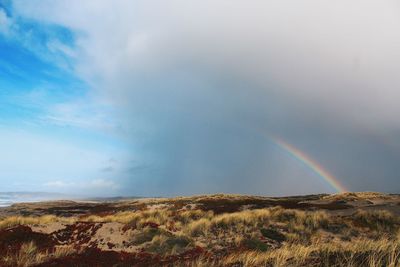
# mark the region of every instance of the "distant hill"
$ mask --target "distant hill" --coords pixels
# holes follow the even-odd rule
[[[48,192],[0,192],[0,207],[3,206],[7,206],[11,205],[15,203],[24,202],[35,202],[39,201],[58,200],[67,199],[74,200],[79,199],[79,197],[65,194]]]
[[[142,198],[144,197],[132,196],[127,197],[125,196],[103,197],[92,197],[76,195],[67,194],[50,192],[0,192],[0,207],[4,207],[9,206],[16,203],[27,202],[39,202],[43,201],[66,200],[74,200],[89,201],[102,202],[119,201],[133,199]]]

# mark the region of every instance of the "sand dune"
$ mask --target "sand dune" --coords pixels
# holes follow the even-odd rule
[[[286,266],[384,266],[400,264],[400,196],[376,193],[346,193],[333,195],[314,195],[276,198],[256,196],[228,195],[223,194],[173,198],[129,199],[117,201],[78,202],[74,201],[53,201],[33,203],[21,203],[0,209],[0,258],[2,266]]]

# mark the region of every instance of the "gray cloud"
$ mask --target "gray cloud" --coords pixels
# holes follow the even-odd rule
[[[297,1],[241,1],[144,1],[16,1],[15,6],[20,15],[63,25],[76,31],[76,61],[75,71],[93,87],[93,96],[98,103],[111,105],[119,111],[115,118],[120,126],[120,135],[131,142],[146,169],[124,179],[126,193],[155,194],[176,194],[226,191],[234,192],[280,194],[326,191],[331,190],[312,173],[276,149],[265,136],[272,134],[281,136],[315,158],[353,190],[396,190],[397,163],[400,158],[398,133],[400,124],[398,98],[400,57],[399,6],[396,1],[323,1],[317,0]]]
[[[104,168],[102,168],[101,171],[104,172],[113,172],[114,171],[114,167],[110,166]]]

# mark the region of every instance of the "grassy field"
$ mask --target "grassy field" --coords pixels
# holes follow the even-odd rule
[[[63,202],[20,204],[0,211],[0,266],[394,266],[400,266],[400,196],[374,193],[347,193],[338,195],[318,195],[298,197],[274,198],[232,195],[217,195],[159,199],[148,199],[114,202],[89,203]]]

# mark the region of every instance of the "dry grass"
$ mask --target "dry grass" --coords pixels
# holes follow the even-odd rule
[[[351,242],[331,243],[319,243],[306,246],[302,244],[288,244],[278,249],[262,253],[262,252],[251,251],[231,254],[219,262],[219,266],[227,266],[237,264],[241,266],[372,266],[399,266],[400,262],[400,240],[389,240],[384,238],[379,240],[359,239]]]
[[[156,253],[160,255],[166,255],[164,254],[174,255],[179,254],[185,251],[187,247],[188,248],[191,247],[192,242],[193,243],[191,239],[186,236],[182,235],[178,235],[168,234],[164,233],[164,234],[154,236],[148,248],[149,252]]]
[[[56,222],[72,223],[77,220],[75,219],[77,218],[71,218],[59,217],[52,215],[46,215],[42,216],[33,217],[27,216],[15,216],[7,217],[3,219],[0,220],[0,229],[2,229],[12,227],[18,225],[39,225],[48,224]]]
[[[80,253],[71,246],[66,246],[56,247],[52,253],[50,253],[47,251],[42,252],[38,250],[37,246],[32,242],[22,244],[18,252],[14,254],[9,254],[2,258],[0,261],[1,266],[24,267],[34,266],[43,263],[47,262],[52,259],[64,257],[76,253]]]
[[[382,231],[390,231],[397,227],[400,223],[400,218],[387,211],[382,210],[380,211],[370,211],[358,210],[352,217],[353,221],[361,226],[369,228],[373,230]]]
[[[325,196],[321,199],[328,200],[334,200],[332,201],[341,200],[349,201],[364,200],[372,200],[376,199],[387,200],[394,198],[390,195],[376,192],[348,192],[344,193],[339,193]]]
[[[210,219],[206,218],[201,218],[201,219],[193,221],[189,223],[184,227],[183,232],[184,233],[188,235],[193,237],[202,235],[205,236],[208,234],[211,227],[211,223]]]
[[[172,212],[168,210],[164,209],[165,210],[152,210],[129,212],[119,212],[111,215],[101,216],[93,215],[81,218],[80,217],[80,221],[93,222],[102,222],[100,223],[109,222],[117,222],[125,224],[129,224],[136,227],[136,228],[140,228],[147,223],[155,223],[159,225],[164,225],[168,223],[171,219]]]

